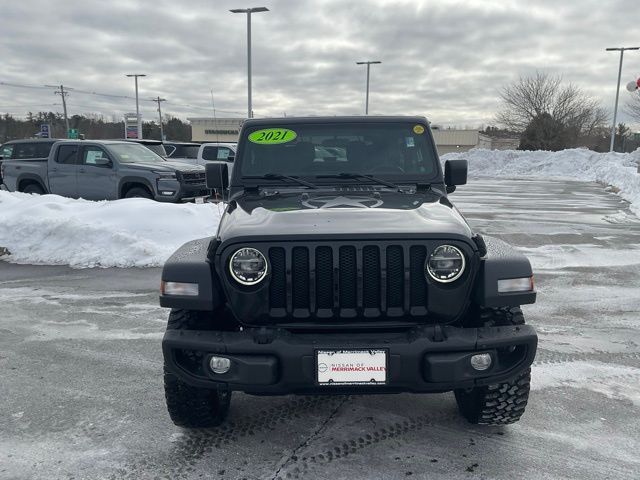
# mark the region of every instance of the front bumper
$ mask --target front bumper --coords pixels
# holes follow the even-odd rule
[[[209,196],[212,192],[208,189],[207,189],[205,184],[193,184],[181,183],[174,180],[161,180],[163,179],[157,181],[155,200],[162,202],[184,202],[193,201],[195,198]]]
[[[166,367],[187,383],[196,386],[267,395],[290,394],[390,393],[407,392],[440,392],[497,383],[509,380],[530,366],[535,358],[537,343],[537,336],[532,326],[469,328],[422,326],[401,332],[343,333],[294,333],[278,329],[249,329],[239,332],[167,330],[162,343]],[[385,349],[388,353],[387,381],[385,385],[332,386],[316,383],[316,350]],[[231,368],[226,374],[215,374],[207,367],[211,354],[231,358]],[[475,353],[490,353],[494,361],[489,370],[478,372],[471,367],[469,359]]]

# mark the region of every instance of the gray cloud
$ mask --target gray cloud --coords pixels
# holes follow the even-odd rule
[[[140,81],[143,114],[147,120],[155,118],[155,106],[147,99],[158,94],[168,99],[163,110],[182,117],[211,115],[211,89],[221,117],[241,115],[246,111],[246,17],[229,13],[228,8],[267,5],[272,11],[253,16],[254,108],[257,115],[356,114],[363,112],[365,69],[354,62],[369,59],[381,60],[384,64],[372,67],[370,110],[375,113],[424,114],[437,124],[469,126],[491,123],[497,107],[499,87],[538,69],[563,76],[597,98],[609,109],[613,104],[618,56],[604,51],[604,47],[640,43],[640,24],[627,2],[577,1],[506,1],[302,0],[269,0],[245,5],[237,0],[148,1],[24,0],[5,3],[0,11],[0,56],[2,63],[0,81],[34,85],[63,83],[76,89],[133,96],[133,82],[123,74],[140,72],[150,75]],[[60,109],[60,99],[49,90],[16,88],[0,85],[0,110],[22,115],[29,111]],[[135,108],[133,100],[98,96],[72,91],[68,99],[70,113],[94,112],[117,117]],[[627,54],[622,83],[640,76],[640,53]]]

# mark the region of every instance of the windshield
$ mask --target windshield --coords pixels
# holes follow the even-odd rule
[[[144,146],[158,155],[165,157],[167,156],[166,150],[162,144],[143,144]]]
[[[425,179],[437,173],[436,155],[426,126],[421,124],[392,122],[394,123],[366,123],[300,124],[277,126],[271,128],[257,127],[247,130],[242,157],[241,176],[260,176],[271,173],[292,176],[318,178],[347,173],[365,174],[401,180],[405,177]]]
[[[120,163],[163,163],[165,160],[148,148],[139,144],[112,144],[107,147],[115,155]]]
[[[198,155],[199,145],[172,145],[174,148],[173,152],[170,155],[171,158],[183,158],[196,159]]]

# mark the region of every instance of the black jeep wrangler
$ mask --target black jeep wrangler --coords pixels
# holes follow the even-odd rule
[[[425,117],[321,117],[247,120],[243,125],[231,180],[224,162],[207,165],[207,185],[222,194],[227,202],[217,234],[185,244],[164,264],[160,305],[172,308],[163,342],[165,391],[168,410],[175,424],[185,427],[210,427],[225,419],[233,390],[257,395],[422,393],[453,391],[462,415],[473,424],[510,424],[521,418],[528,400],[531,365],[536,354],[537,334],[524,320],[520,305],[536,301],[530,261],[503,242],[475,234],[447,196],[467,180],[467,163],[463,160],[446,161],[443,170]]]

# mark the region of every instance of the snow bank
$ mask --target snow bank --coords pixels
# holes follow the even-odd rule
[[[165,204],[139,198],[97,202],[65,198],[54,195],[40,196],[0,191],[0,246],[8,248],[11,254],[8,260],[16,263],[69,265],[80,268],[89,267],[140,267],[161,266],[179,246],[193,239],[214,235],[222,212],[222,206],[211,204]]]
[[[640,149],[630,154],[610,153],[599,153],[584,149],[570,149],[557,152],[537,151],[521,151],[507,150],[503,151],[476,149],[469,152],[444,154],[442,160],[463,158],[469,160],[469,174],[475,176],[507,177],[514,178],[530,177],[597,182],[613,186],[619,190],[618,194],[631,203],[631,210],[640,217],[640,176],[637,172],[637,163],[640,159]]]

